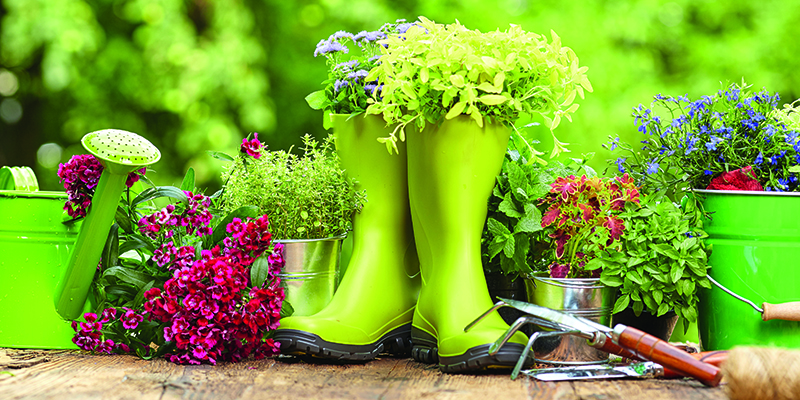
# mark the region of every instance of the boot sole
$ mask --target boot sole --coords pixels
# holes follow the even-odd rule
[[[516,343],[507,343],[494,355],[489,354],[490,344],[481,345],[469,349],[461,355],[449,357],[439,357],[436,338],[417,328],[412,328],[411,335],[412,339],[412,358],[416,361],[427,364],[433,364],[438,363],[440,371],[446,373],[458,373],[471,372],[499,368],[514,368],[524,349],[523,345]],[[523,366],[533,366],[533,359],[530,355]]]
[[[280,349],[282,354],[305,356],[316,358],[344,361],[368,361],[373,359],[383,352],[394,356],[407,357],[411,351],[411,344],[410,339],[411,325],[410,323],[394,329],[383,336],[377,341],[371,344],[363,345],[352,345],[329,342],[310,332],[288,329],[276,331],[273,340],[280,343]]]

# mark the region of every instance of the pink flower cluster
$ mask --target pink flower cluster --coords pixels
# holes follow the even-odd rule
[[[70,217],[85,217],[88,209],[91,204],[91,200],[104,168],[95,156],[87,154],[88,155],[75,155],[65,164],[60,164],[57,173],[68,195],[68,199],[64,207]],[[138,181],[140,176],[145,174],[147,168],[142,168],[129,174],[126,180],[126,185],[130,188],[134,183]]]
[[[71,325],[76,334],[72,340],[78,347],[84,350],[108,354],[118,351],[128,353],[131,349],[124,343],[116,343],[110,339],[102,340],[104,339],[102,331],[105,323],[114,322],[117,312],[114,308],[104,309],[99,320],[97,314],[93,313],[84,313],[85,322],[73,321]],[[121,319],[132,319],[137,320],[136,324],[142,320],[142,316],[137,314],[128,309]],[[127,315],[130,311],[135,315]],[[123,320],[124,325],[126,320]]]
[[[245,153],[257,159],[261,158],[262,143],[258,139],[258,133],[254,133],[254,138],[250,140],[244,138],[240,147],[240,152]]]
[[[249,265],[270,246],[270,234],[266,231],[267,223],[265,215],[258,219],[245,222],[234,220],[228,227],[228,232],[234,232],[234,239],[226,241],[224,251],[217,248],[203,251],[201,259],[188,266],[175,270],[173,277],[166,282],[163,289],[153,288],[145,292],[145,308],[149,319],[164,323],[164,340],[175,343],[176,351],[165,356],[171,361],[180,364],[215,363],[219,361],[237,361],[252,356],[259,359],[279,353],[279,345],[271,339],[263,339],[266,333],[278,327],[284,292],[279,286],[280,280],[277,276],[284,263],[281,247],[276,246],[270,258],[269,276],[274,278],[266,281],[264,287],[249,288]]]
[[[194,234],[199,237],[213,234],[210,225],[213,216],[209,209],[211,205],[210,198],[202,194],[194,194],[189,191],[183,191],[188,199],[187,203],[180,203],[177,207],[171,204],[148,216],[143,217],[137,222],[141,233],[152,240],[156,240],[163,235],[163,238],[168,239],[174,235],[174,231],[169,228],[180,226],[186,228],[186,234],[190,235]]]
[[[195,252],[195,248],[192,246],[183,246],[176,248],[171,240],[170,240],[154,251],[153,259],[159,267],[166,267],[170,270],[178,269],[190,266],[194,262]]]
[[[246,223],[239,218],[233,218],[232,222],[226,226],[226,231],[232,236],[224,238],[225,253],[241,264],[248,266],[252,264],[255,260],[271,242],[271,234],[268,230],[269,223],[266,214],[264,216]]]

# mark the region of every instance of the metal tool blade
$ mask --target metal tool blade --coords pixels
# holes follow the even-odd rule
[[[521,311],[532,315],[536,317],[551,321],[568,327],[572,329],[588,333],[600,332],[609,333],[613,330],[608,327],[587,319],[575,316],[562,312],[543,307],[529,303],[511,299],[507,299],[498,297],[498,299],[504,302],[509,306]]]
[[[520,372],[538,380],[549,381],[588,380],[595,379],[608,379],[627,378],[631,377],[638,378],[650,378],[663,375],[663,367],[652,362],[641,362],[625,365],[586,365],[571,367],[547,368],[526,370]]]

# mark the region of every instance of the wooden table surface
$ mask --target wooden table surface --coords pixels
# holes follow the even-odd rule
[[[472,375],[442,374],[434,367],[418,363],[410,359],[381,358],[364,364],[332,365],[302,362],[294,359],[270,359],[212,366],[179,366],[162,359],[144,361],[132,356],[115,356],[93,355],[79,351],[71,351],[0,349],[0,399],[176,399],[261,399],[471,399],[492,400],[535,399],[727,399],[723,388],[707,388],[692,380],[607,380],[560,382],[539,382],[524,376],[512,382],[507,372]]]

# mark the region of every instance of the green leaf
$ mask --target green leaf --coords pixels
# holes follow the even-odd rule
[[[150,252],[154,252],[155,250],[153,243],[142,236],[138,234],[132,234],[126,236],[125,241],[120,245],[119,250],[119,254],[123,254],[130,250],[141,249],[141,248],[149,250]]]
[[[118,261],[119,251],[119,236],[118,238],[119,226],[114,222],[110,230],[101,255],[101,268],[105,270],[116,265]]]
[[[312,109],[316,110],[320,110],[324,108],[328,102],[327,96],[324,89],[323,90],[319,90],[311,93],[305,97],[306,102]]]
[[[583,269],[589,271],[595,270],[599,268],[603,268],[605,263],[600,257],[597,257],[592,259],[584,265]]]
[[[504,225],[498,221],[492,218],[488,218],[487,222],[487,226],[491,234],[495,236],[503,237],[511,235],[511,231]]]
[[[464,76],[457,74],[452,74],[454,75],[450,75],[449,79],[450,81],[455,87],[460,88],[465,86],[465,81]]]
[[[658,290],[653,290],[652,293],[653,298],[656,303],[661,304],[661,303],[663,299],[663,295],[662,291]]]
[[[512,258],[514,257],[515,247],[516,243],[513,235],[509,235],[505,243],[503,250],[504,255],[508,258]]]
[[[168,197],[176,199],[182,202],[188,202],[188,199],[181,189],[173,186],[160,186],[158,187],[145,189],[133,200],[132,205],[133,206],[162,197]]]
[[[615,275],[607,276],[601,275],[600,279],[601,283],[602,283],[608,286],[614,287],[618,287],[622,285],[624,280],[620,277]]]
[[[110,268],[104,272],[103,277],[108,277],[112,276],[123,282],[127,283],[133,286],[138,290],[145,286],[149,282],[153,280],[152,277],[139,271],[134,270],[126,267],[115,266]]]
[[[219,160],[232,162],[234,159],[233,157],[223,152],[215,151],[210,151],[210,150],[206,152],[213,158],[218,159],[220,159]]]
[[[280,313],[280,317],[283,318],[291,316],[294,312],[294,310],[290,303],[286,300],[284,298],[282,305]]]
[[[507,101],[508,99],[504,96],[500,95],[496,95],[492,94],[494,95],[484,95],[478,98],[479,101],[484,104],[492,106],[493,105],[498,105],[503,103]]]
[[[645,261],[644,259],[637,257],[630,257],[626,265],[628,269],[636,266],[640,264]]]
[[[525,204],[525,214],[514,227],[514,232],[522,232],[533,233],[539,231],[543,229],[541,225],[542,217],[541,213],[538,208],[531,204]]]
[[[520,166],[515,163],[507,163],[508,176],[509,184],[511,193],[518,188],[523,188],[523,189],[527,187],[527,180],[524,172]]]
[[[494,257],[502,251],[505,245],[505,241],[504,238],[498,237],[497,240],[492,241],[489,245],[488,247],[490,260],[494,259]]]
[[[268,276],[269,270],[269,263],[268,256],[264,255],[256,259],[252,264],[250,273],[251,287],[260,288],[262,287]]]
[[[445,119],[452,119],[462,114],[466,105],[466,103],[462,101],[459,101],[449,110],[445,117]]]
[[[235,217],[244,220],[248,217],[253,218],[257,218],[261,216],[259,208],[255,206],[249,205],[247,206],[243,206],[233,211],[220,221],[213,229],[210,246],[212,246],[218,243],[224,239],[227,233],[226,230],[227,225],[231,223]]]
[[[135,308],[141,308],[144,303],[144,293],[155,285],[155,280],[150,280],[145,286],[140,289],[134,297],[130,305]]]
[[[684,267],[682,266],[678,263],[673,263],[669,273],[670,282],[675,283],[679,281],[683,273]]]
[[[195,187],[195,173],[194,169],[190,167],[187,171],[184,177],[180,187],[181,191],[193,191]]]
[[[623,295],[616,300],[612,313],[613,314],[619,313],[627,308],[629,304],[631,299],[629,295]]]
[[[670,308],[668,304],[666,303],[661,303],[658,308],[657,315],[655,316],[661,316],[667,313],[668,312]]]
[[[132,223],[128,215],[122,207],[118,205],[115,215],[114,219],[115,221],[123,231],[124,233],[129,234],[133,232]]]
[[[639,285],[643,284],[642,283],[641,277],[637,271],[635,270],[630,270],[626,275],[627,278]]]
[[[499,211],[504,213],[507,216],[513,218],[519,218],[524,215],[517,210],[512,197],[511,193],[507,193],[502,202],[499,204],[498,209]]]
[[[674,247],[666,244],[650,244],[649,247],[659,253],[667,256],[675,260],[680,259],[680,254],[676,251]]]

